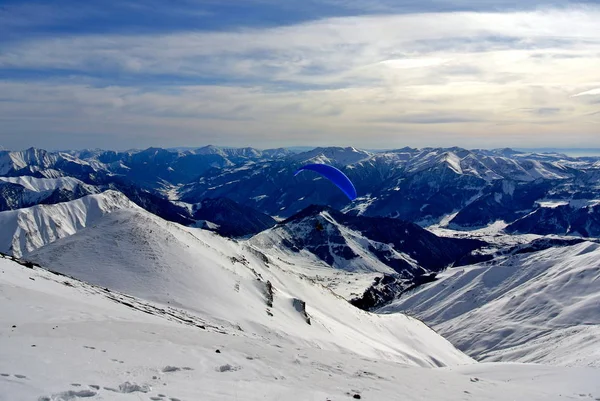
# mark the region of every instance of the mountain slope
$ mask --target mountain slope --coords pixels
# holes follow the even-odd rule
[[[226,198],[210,199],[203,199],[199,204],[193,205],[194,209],[193,215],[194,219],[206,221],[216,224],[218,227],[214,230],[221,235],[229,237],[239,237],[258,233],[274,226],[276,222],[272,217],[249,207],[239,204]]]
[[[505,230],[510,233],[530,233],[544,235],[556,234],[561,235],[573,235],[587,237],[600,237],[600,200],[594,200],[590,201],[582,200],[574,200],[565,205],[564,202],[557,202],[549,207],[542,207],[508,225]]]
[[[124,208],[139,208],[120,193],[115,191],[107,191],[101,194],[87,196],[74,201],[50,205],[38,205],[28,208],[0,212],[0,251],[19,257],[60,238],[74,234],[78,230],[94,223],[105,214]]]
[[[279,337],[257,338],[245,333],[206,325],[197,317],[176,309],[150,303],[122,294],[111,292],[37,268],[30,269],[0,257],[0,327],[0,395],[6,400],[123,400],[146,399],[228,401],[288,400],[292,401],[353,399],[356,395],[366,400],[417,399],[442,399],[450,401],[481,399],[496,401],[511,399],[544,400],[579,399],[583,393],[594,399],[600,397],[597,385],[597,370],[509,364],[480,364],[438,369],[415,368],[376,358],[368,358],[343,350],[327,351],[302,344],[290,348]]]
[[[600,367],[600,350],[597,346],[600,339],[600,245],[588,242],[566,247],[554,247],[537,252],[512,255],[496,263],[452,269],[446,272],[441,280],[424,286],[381,310],[385,313],[403,311],[419,317],[432,326],[461,349],[477,359],[488,361],[516,361]]]
[[[284,266],[247,246],[199,229],[188,228],[167,222],[142,210],[126,209],[106,215],[94,225],[31,253],[28,258],[58,271],[98,285],[160,303],[183,308],[216,325],[268,338],[278,337],[282,343],[293,345],[302,344],[327,350],[344,350],[370,357],[376,357],[419,366],[432,366],[468,363],[469,359],[420,322],[401,315],[379,317],[360,311],[330,291],[291,271]]]
[[[529,213],[538,207],[536,201],[545,197],[553,186],[553,183],[546,180],[541,180],[533,182],[518,182],[510,180],[498,180],[477,199],[460,210],[450,222],[450,227],[469,229],[486,227],[494,223],[499,220],[507,222],[512,222]]]

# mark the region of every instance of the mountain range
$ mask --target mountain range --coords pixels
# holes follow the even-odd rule
[[[600,158],[575,158],[557,153],[537,154],[504,149],[490,150],[469,150],[458,148],[403,149],[373,152],[351,148],[317,148],[300,154],[285,149],[259,150],[251,148],[229,149],[209,147],[180,151],[152,148],[141,151],[118,152],[95,150],[51,153],[34,148],[19,152],[0,151],[0,208],[7,210],[43,203],[56,203],[111,189],[122,192],[143,208],[166,219],[188,225],[205,218],[194,216],[199,204],[208,199],[228,199],[239,204],[223,203],[223,209],[250,208],[256,212],[251,221],[265,221],[263,215],[286,219],[311,205],[326,205],[349,214],[376,217],[389,217],[416,223],[424,227],[441,223],[460,230],[478,229],[499,221],[514,225],[509,229],[521,233],[533,233],[538,221],[553,213],[556,224],[546,224],[543,234],[568,234],[591,235],[586,228],[594,224],[594,206],[600,198]],[[294,177],[293,173],[301,165],[309,162],[328,163],[341,168],[355,184],[360,197],[349,204],[344,195],[319,176],[307,173]],[[261,225],[242,229],[241,233],[254,233]],[[37,179],[38,184],[28,187],[24,177],[31,182]],[[238,235],[239,228],[232,231],[226,235]],[[69,182],[47,180],[59,178]]]

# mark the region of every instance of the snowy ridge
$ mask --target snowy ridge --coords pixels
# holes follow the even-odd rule
[[[533,181],[540,178],[549,179],[566,179],[571,176],[563,164],[563,160],[550,159],[550,161],[534,159],[536,155],[524,154],[517,152],[498,154],[489,151],[469,150],[458,148],[433,148],[415,149],[408,148],[395,151],[388,151],[372,155],[372,159],[392,158],[404,168],[407,173],[413,174],[439,167],[446,167],[459,175],[471,175],[489,181],[505,178],[521,181]]]
[[[40,149],[31,148],[26,150],[17,152],[5,151],[0,152],[0,175],[5,175],[13,171],[24,169],[31,166],[35,171],[42,169],[51,167],[58,159],[58,154],[49,153]]]
[[[199,229],[188,228],[167,222],[142,210],[125,209],[106,215],[94,225],[31,253],[28,258],[58,271],[101,286],[167,305],[183,308],[216,325],[266,338],[278,338],[289,346],[303,345],[326,350],[348,352],[418,366],[436,366],[468,363],[472,361],[419,321],[400,314],[389,316],[376,316],[357,309],[327,289],[287,268],[286,264],[240,244]]]
[[[101,194],[87,196],[73,201],[51,205],[38,205],[28,208],[0,212],[0,251],[19,257],[56,240],[74,234],[78,230],[92,224],[105,214],[124,208],[140,208],[122,194],[115,191],[107,191]]]
[[[348,147],[344,148],[340,147],[329,147],[327,148],[316,148],[310,151],[301,153],[292,157],[292,160],[296,160],[305,163],[321,163],[332,164],[340,166],[345,166],[357,163],[369,159],[374,154],[363,150],[359,150],[353,147]]]
[[[75,178],[70,177],[50,178],[37,178],[29,176],[21,176],[19,177],[0,177],[0,181],[21,185],[30,191],[37,192],[52,191],[58,189],[64,189],[72,191],[78,186],[82,186],[87,185]]]
[[[385,313],[401,311],[420,317],[461,349],[478,360],[491,361],[512,361],[600,367],[600,350],[597,346],[600,335],[600,244],[584,242],[564,248],[551,248],[543,251],[509,256],[499,262],[452,269],[446,272],[441,280],[426,285],[381,310]]]

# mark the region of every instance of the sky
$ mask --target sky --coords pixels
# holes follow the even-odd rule
[[[112,149],[214,145],[268,147],[291,146],[354,146],[366,148],[396,148],[404,146],[460,146],[470,148],[519,147],[600,148],[600,1],[509,0],[169,0],[62,0],[28,1],[0,0],[0,147],[19,150],[33,146],[49,149],[107,148]]]

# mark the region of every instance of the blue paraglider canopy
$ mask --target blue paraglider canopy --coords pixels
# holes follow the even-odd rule
[[[319,173],[328,179],[335,184],[338,188],[342,190],[347,197],[351,200],[353,200],[357,197],[357,193],[355,188],[353,184],[347,176],[343,172],[336,168],[332,166],[324,164],[309,164],[302,167],[294,173],[294,177],[304,170],[310,170]]]

